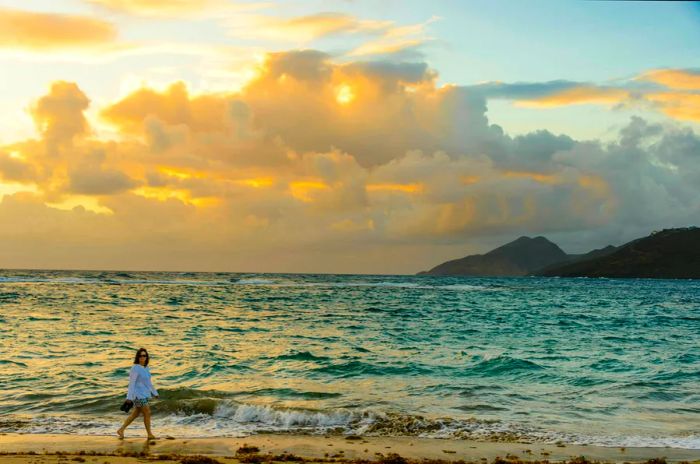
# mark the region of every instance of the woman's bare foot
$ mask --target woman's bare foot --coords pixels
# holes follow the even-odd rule
[[[124,433],[122,429],[118,429],[117,432],[117,434],[120,439],[124,439]]]
[[[150,439],[154,439],[155,441],[156,437],[154,435],[150,435],[147,437],[150,441]]]

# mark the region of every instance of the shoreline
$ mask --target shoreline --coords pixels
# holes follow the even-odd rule
[[[692,461],[700,462],[700,450],[673,448],[618,448],[587,445],[499,442],[407,437],[355,437],[272,434],[262,434],[239,438],[226,437],[204,438],[184,438],[160,437],[152,442],[140,437],[126,437],[123,441],[116,436],[94,435],[29,434],[8,433],[0,435],[0,461],[5,463],[10,456],[18,463],[29,462],[20,459],[46,455],[116,456],[199,455],[235,459],[237,450],[244,445],[258,448],[261,456],[293,455],[308,460],[369,461],[381,460],[383,456],[395,453],[409,460],[431,460],[480,462],[493,462],[496,458],[525,461],[561,461],[570,460],[583,456],[590,461],[621,462],[640,462],[662,458],[669,462]]]

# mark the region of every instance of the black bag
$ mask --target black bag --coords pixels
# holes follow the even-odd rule
[[[133,404],[134,403],[130,400],[126,400],[122,405],[120,408],[120,410],[125,411],[123,412],[128,413],[131,408],[132,408]]]

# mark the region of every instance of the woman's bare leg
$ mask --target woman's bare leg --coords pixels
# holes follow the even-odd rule
[[[148,436],[148,438],[155,438],[151,431],[151,425],[150,421],[151,415],[150,406],[147,405],[142,408],[143,412],[144,421],[144,425],[146,429]]]
[[[123,435],[124,431],[133,420],[135,420],[141,412],[142,408],[136,407],[134,407],[134,409],[131,413],[125,420],[121,428],[119,429],[118,429],[117,433],[120,438],[123,438]]]

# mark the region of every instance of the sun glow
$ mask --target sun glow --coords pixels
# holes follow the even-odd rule
[[[347,84],[343,84],[338,87],[336,94],[336,101],[342,105],[346,105],[352,102],[356,97],[354,93],[352,88]]]

